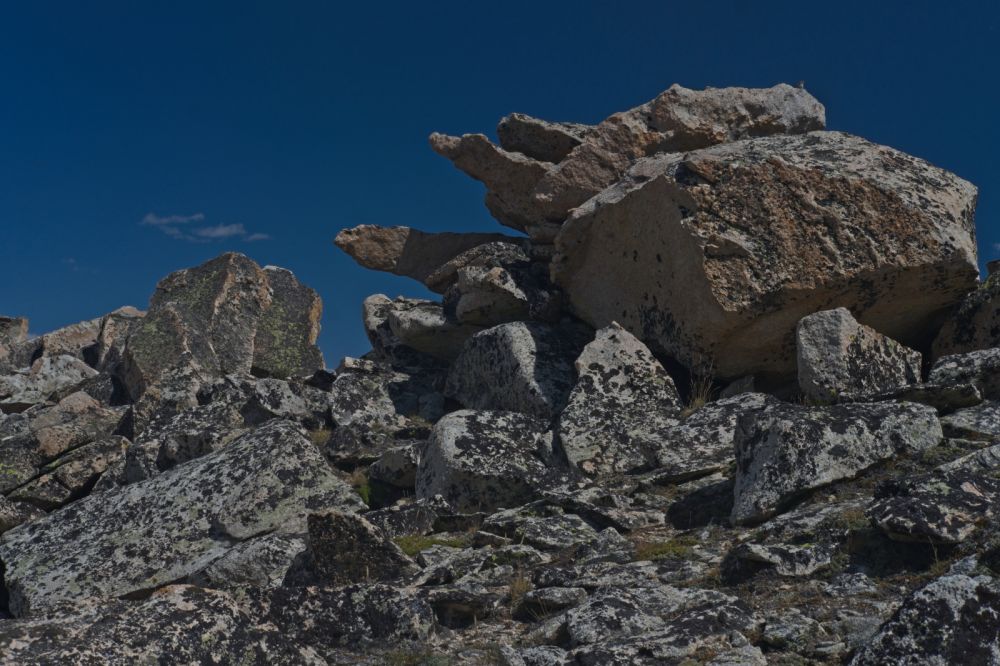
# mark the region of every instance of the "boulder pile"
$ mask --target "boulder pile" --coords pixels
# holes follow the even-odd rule
[[[611,665],[652,664],[1000,664],[1000,284],[997,273],[980,285],[975,243],[976,187],[917,158],[826,128],[824,107],[801,87],[689,89],[675,85],[652,101],[591,126],[511,114],[497,126],[498,145],[483,135],[431,135],[431,147],[485,186],[487,209],[513,233],[443,233],[367,225],[341,231],[335,243],[363,266],[418,280],[439,300],[370,295],[360,312],[372,351],[328,369],[316,346],[322,302],[291,273],[230,253],[162,279],[144,312],[129,307],[34,338],[24,318],[0,317],[0,664],[178,663]]]

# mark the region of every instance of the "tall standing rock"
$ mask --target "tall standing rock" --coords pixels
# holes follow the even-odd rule
[[[557,237],[552,279],[564,289],[575,312],[596,328],[616,320],[640,338],[690,366],[709,364],[718,376],[730,379],[747,375],[790,377],[795,370],[795,326],[802,317],[818,310],[846,307],[863,323],[911,347],[926,340],[942,317],[975,286],[977,271],[973,221],[976,187],[915,157],[838,132],[813,132],[803,135],[751,139],[682,154],[665,154],[639,161],[622,180],[574,211]]]
[[[314,343],[319,332],[320,300],[314,291],[300,284],[290,272],[270,267],[263,269],[242,254],[227,253],[197,267],[176,272],[161,280],[151,300],[149,311],[126,345],[121,371],[131,398],[138,399],[151,387],[170,375],[198,375],[253,374],[282,377],[311,373],[322,366],[322,358]]]
[[[921,354],[900,344],[869,327],[860,325],[846,308],[838,308],[809,315],[800,320],[796,330],[796,340],[799,387],[806,398],[816,402],[832,402],[854,399],[861,399],[918,383],[921,377]]]

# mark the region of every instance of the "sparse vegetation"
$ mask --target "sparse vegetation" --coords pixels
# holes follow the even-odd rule
[[[667,559],[689,559],[693,553],[694,547],[699,543],[697,539],[691,536],[683,536],[663,541],[654,541],[636,540],[636,559],[652,561]]]
[[[410,536],[403,536],[395,538],[394,541],[405,554],[412,557],[427,549],[437,545],[458,548],[463,548],[469,545],[471,540],[471,535],[425,536],[414,535]]]

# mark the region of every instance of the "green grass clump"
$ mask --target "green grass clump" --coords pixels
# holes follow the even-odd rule
[[[698,540],[691,536],[683,536],[664,541],[640,541],[636,543],[636,559],[652,561],[667,559],[688,559],[693,555],[694,546],[698,544]]]
[[[431,547],[437,545],[458,548],[463,548],[469,545],[470,539],[466,536],[427,536],[414,535],[397,537],[393,540],[407,556],[414,556]]]

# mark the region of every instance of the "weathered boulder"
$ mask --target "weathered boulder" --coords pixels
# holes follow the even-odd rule
[[[130,306],[125,306],[105,315],[101,320],[100,328],[88,359],[96,369],[102,372],[114,372],[121,362],[128,339],[141,323],[146,313]]]
[[[970,352],[983,349],[1000,347],[1000,273],[994,273],[977,289],[966,297],[957,310],[944,324],[933,343],[933,357],[938,358],[944,356]]]
[[[837,132],[813,132],[803,135],[751,139],[682,154],[664,154],[638,161],[621,181],[573,211],[557,237],[552,280],[564,289],[574,312],[596,328],[616,320],[640,338],[690,366],[711,366],[717,376],[732,379],[750,374],[786,378],[795,370],[794,331],[799,319],[817,310],[846,307],[863,323],[905,344],[918,347],[945,312],[974,288],[977,274],[973,222],[977,188],[951,174],[895,150]]]
[[[131,396],[135,401],[166,379],[182,375],[222,376],[228,374],[251,374],[282,377],[310,374],[322,366],[322,358],[314,343],[318,335],[321,303],[315,292],[300,284],[289,271],[272,267],[262,269],[244,255],[227,253],[195,268],[178,271],[161,280],[150,302],[149,311],[127,342],[120,372]]]
[[[777,405],[750,415],[739,422],[735,438],[737,468],[734,489],[734,504],[730,520],[737,524],[748,524],[760,522],[787,509],[789,505],[809,491],[841,479],[850,478],[868,467],[906,451],[918,452],[938,444],[943,436],[935,411],[927,406],[905,403],[858,403],[824,408],[813,408],[787,404]]]
[[[49,511],[56,509],[74,499],[85,495],[98,479],[113,463],[124,455],[129,441],[121,436],[113,436],[80,446],[40,468],[41,475],[10,492],[9,497]]]
[[[435,425],[420,463],[416,486],[417,498],[430,498],[439,494],[457,511],[491,511],[501,507],[514,507],[538,497],[540,490],[556,484],[562,475],[547,464],[551,459],[551,435],[546,433],[546,424],[538,419],[519,413],[463,410],[446,415]]]
[[[925,478],[894,480],[880,484],[876,489],[875,499],[866,512],[878,526],[893,539],[922,543],[949,544],[962,542],[982,523],[993,519],[1000,507],[1000,481],[987,475],[961,469],[941,471]]]
[[[8,499],[0,494],[0,534],[29,521],[44,515],[43,511],[32,505],[22,502],[15,502]]]
[[[489,243],[509,241],[513,243],[516,239],[500,234],[476,233],[430,233],[402,226],[384,227],[373,225],[362,225],[339,232],[334,243],[361,265],[367,268],[412,278],[425,284],[433,290],[437,291],[427,278],[442,266],[467,250]]]
[[[430,301],[417,301],[413,299],[397,299],[387,313],[386,318],[390,332],[403,345],[443,361],[453,361],[461,352],[465,341],[475,334],[483,330],[483,326],[451,319],[446,316],[443,308],[440,304]]]
[[[945,666],[958,663],[979,664],[992,664],[1000,662],[1000,587],[994,579],[986,576],[973,577],[957,574],[938,578],[911,595],[888,622],[883,625],[875,637],[862,647],[851,662],[852,666],[879,666],[886,664]]]
[[[777,134],[796,134],[823,129],[825,125],[825,111],[822,105],[805,90],[782,84],[767,89],[727,88],[688,89],[676,84],[651,101],[630,110],[613,115],[589,131],[581,146],[577,147],[536,185],[536,200],[546,219],[558,221],[564,219],[567,213],[619,179],[634,160],[657,153],[680,153],[738,140]]]
[[[811,401],[825,403],[867,398],[877,394],[917,383],[921,378],[921,354],[900,344],[869,327],[859,324],[845,307],[810,314],[799,321],[796,330],[796,343],[799,387],[804,397]]]
[[[431,289],[439,293],[444,293],[458,281],[459,271],[464,268],[478,267],[491,268],[499,267],[509,269],[529,266],[531,259],[522,242],[516,242],[517,238],[503,241],[484,243],[459,254],[441,265],[425,279],[425,284]]]
[[[84,498],[44,518],[11,530],[0,537],[0,561],[4,562],[11,612],[17,616],[37,613],[62,602],[76,602],[89,597],[116,597],[161,586],[200,571],[238,543],[278,529],[289,530],[309,512],[334,507],[355,512],[365,507],[357,495],[327,469],[320,453],[293,424],[273,421],[217,452],[179,466],[152,479]]]
[[[645,345],[615,322],[596,332],[596,338],[586,346],[575,362],[578,378],[559,417],[556,433],[558,443],[572,467],[590,475],[638,471],[653,466],[656,451],[667,438],[666,434],[677,421],[682,406],[673,380]]]
[[[929,381],[934,383],[950,385],[971,383],[977,387],[984,398],[993,399],[1000,399],[1000,348],[991,348],[967,353],[941,357],[934,364],[930,372]]]
[[[586,341],[589,332],[575,325],[557,326],[528,322],[514,322],[497,326],[478,333],[468,340],[450,370],[444,394],[471,409],[516,411],[549,420],[561,411],[575,380],[574,363]]]
[[[28,340],[28,319],[20,317],[14,317],[0,316],[0,373],[5,373],[17,368],[16,350]]]
[[[430,145],[435,152],[451,160],[454,165],[471,177],[484,183],[487,189],[485,203],[490,212],[501,224],[522,231],[531,225],[546,221],[539,213],[533,194],[536,186],[540,180],[553,166],[549,163],[540,161],[516,152],[510,152],[497,147],[481,134],[468,134],[458,137],[435,133],[430,136]]]
[[[366,334],[372,346],[372,357],[386,363],[396,370],[419,372],[434,368],[442,363],[439,360],[425,353],[408,346],[393,333],[389,321],[390,313],[421,307],[425,300],[402,297],[391,299],[382,294],[374,294],[364,300],[362,306],[362,320]]]
[[[149,597],[138,602],[115,600],[82,608],[72,613],[61,612],[36,619],[11,620],[0,623],[0,664],[114,664],[163,663],[257,663],[321,665],[327,663],[306,647],[295,643],[272,627],[259,627],[252,616],[232,597],[223,592],[186,585],[172,585],[153,592]]]
[[[958,410],[943,417],[941,421],[945,433],[950,437],[990,441],[1000,439],[1000,401],[994,400],[984,402],[976,406]]]
[[[743,393],[734,396],[707,403],[682,419],[679,423],[665,431],[663,439],[655,450],[655,466],[657,476],[662,480],[678,481],[727,469],[734,460],[734,437],[739,419],[753,412],[778,403],[776,399],[764,393]]]

